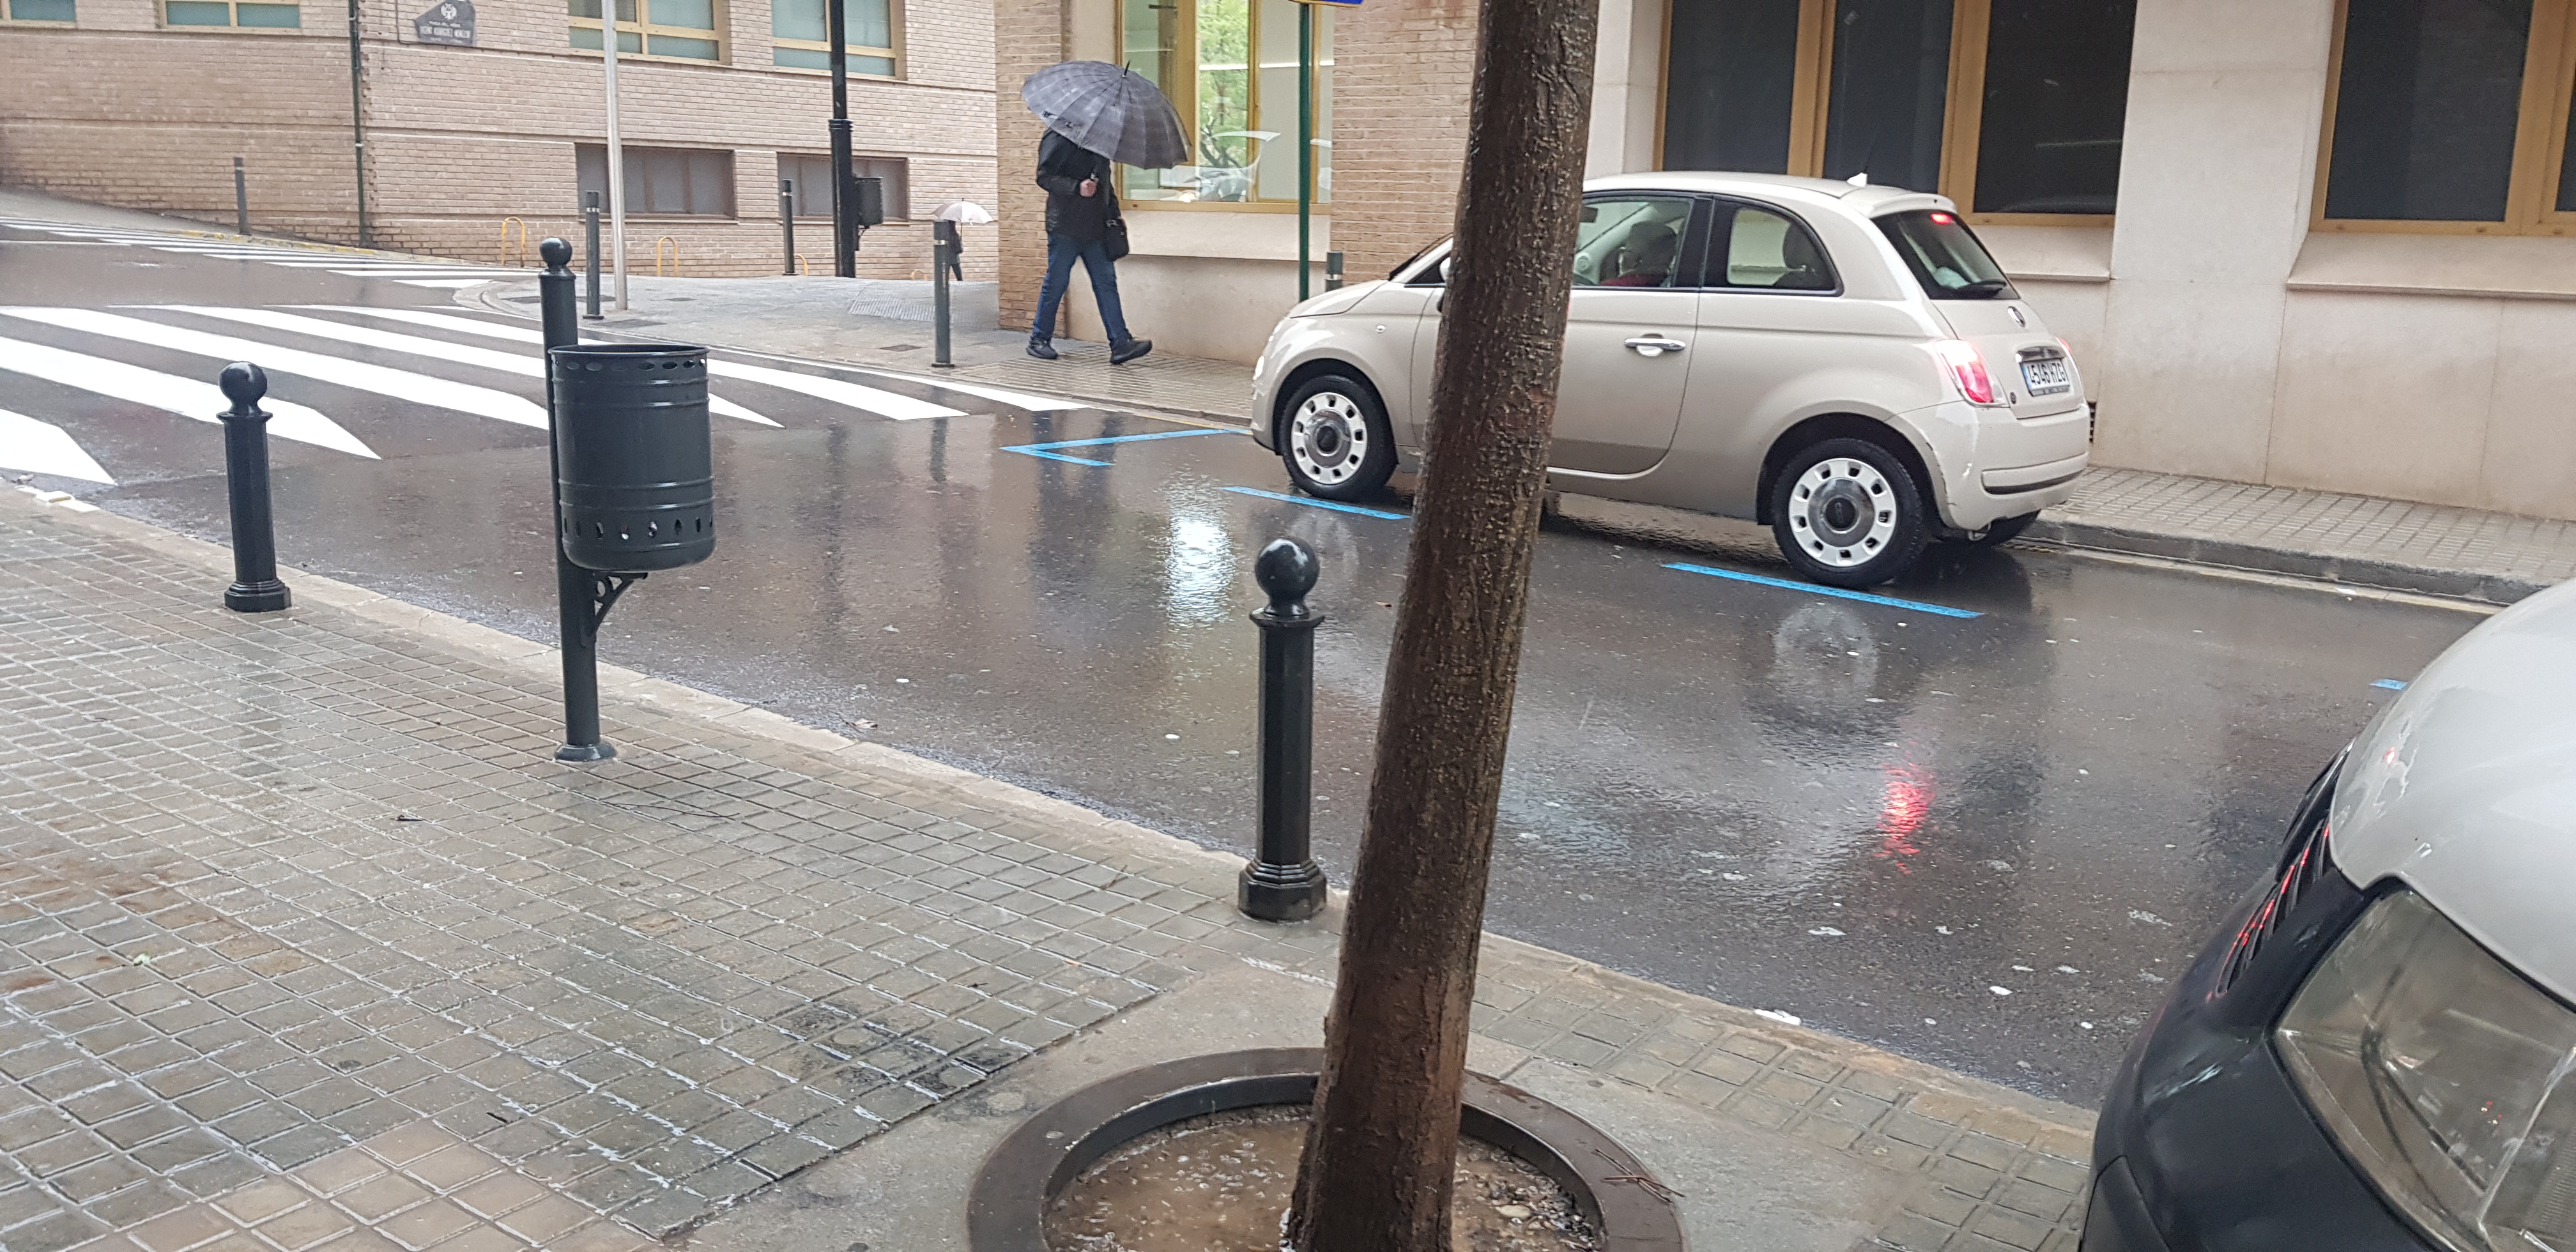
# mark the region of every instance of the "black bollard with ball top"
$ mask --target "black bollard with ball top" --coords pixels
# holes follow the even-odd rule
[[[1255,559],[1254,576],[1270,603],[1249,616],[1260,629],[1259,743],[1259,854],[1240,874],[1238,907],[1247,916],[1266,921],[1295,921],[1312,917],[1326,903],[1326,876],[1310,852],[1314,630],[1325,618],[1307,608],[1304,598],[1317,582],[1318,564],[1312,552],[1292,539],[1274,539]]]
[[[228,609],[246,613],[279,611],[291,607],[291,591],[277,578],[266,424],[271,415],[258,406],[269,387],[264,371],[254,364],[238,362],[226,366],[219,375],[218,388],[233,405],[219,416],[225,428],[226,467],[236,579],[223,598]]]

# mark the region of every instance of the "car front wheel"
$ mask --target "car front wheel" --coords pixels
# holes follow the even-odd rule
[[[1900,460],[1878,444],[1863,439],[1838,437],[1811,446],[1794,455],[1774,484],[1771,514],[1778,544],[1791,565],[1812,581],[1847,588],[1867,588],[1897,577],[1913,564],[1929,539],[1928,510],[1921,489]]]
[[[1384,486],[1396,466],[1396,451],[1389,421],[1373,390],[1353,377],[1335,373],[1311,377],[1291,393],[1280,433],[1280,455],[1294,484],[1305,493],[1328,500],[1353,501],[1372,497]]]

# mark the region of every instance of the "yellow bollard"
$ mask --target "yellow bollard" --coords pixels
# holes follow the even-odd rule
[[[530,236],[527,223],[519,217],[509,216],[502,219],[501,232],[500,265],[507,267],[512,266],[525,267],[529,264],[530,250]],[[515,240],[511,229],[514,224],[517,228]],[[512,259],[515,250],[516,259],[515,264]]]
[[[664,245],[669,245],[669,256],[670,276],[679,276],[681,262],[680,247],[673,237],[665,235],[658,238],[655,245],[655,269],[657,278],[664,276]]]
[[[799,253],[794,256],[800,276],[810,276],[810,267],[804,254]]]

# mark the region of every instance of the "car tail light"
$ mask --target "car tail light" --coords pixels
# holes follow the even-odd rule
[[[1995,387],[1982,359],[1973,345],[1961,340],[1936,340],[1926,348],[1947,367],[1962,396],[1970,402],[1979,405],[1997,404]]]

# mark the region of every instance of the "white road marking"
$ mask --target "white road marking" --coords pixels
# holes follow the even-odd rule
[[[35,343],[0,338],[0,368],[211,423],[220,423],[217,414],[231,407],[214,383],[171,375]],[[272,415],[268,430],[276,436],[378,460],[376,453],[330,418],[308,407],[270,397],[260,406]]]
[[[498,323],[482,319],[421,310],[354,306],[312,305],[304,308],[364,316],[527,344],[543,345],[542,331],[523,326]]]
[[[498,280],[490,279],[404,279],[398,278],[393,280],[402,284],[425,288],[455,290],[482,285],[487,282]]]
[[[718,376],[770,384],[898,420],[966,416],[962,411],[880,390],[821,377],[711,359],[710,371]],[[542,332],[477,319],[424,311],[328,305],[309,307],[381,318],[519,342],[542,343]],[[1069,407],[1063,403],[1048,401],[1050,407]],[[945,381],[935,381],[932,385],[949,386]]]
[[[114,479],[59,426],[5,410],[0,410],[0,467],[60,477],[67,477],[114,485]]]
[[[900,372],[862,367],[851,367],[860,371],[882,377],[925,384],[993,400],[1033,412],[1071,410],[1101,407],[1094,403],[1059,397],[1049,397],[977,384],[967,384],[934,377],[929,378]]]
[[[539,404],[505,392],[395,369],[87,309],[0,307],[0,315],[231,361],[251,361],[269,372],[290,374],[538,429],[548,428],[547,416]]]
[[[391,351],[423,356],[543,380],[546,368],[539,357],[520,355],[266,309],[204,306],[165,305],[137,307],[172,310]],[[776,428],[778,423],[723,398],[710,397],[711,412]]]

